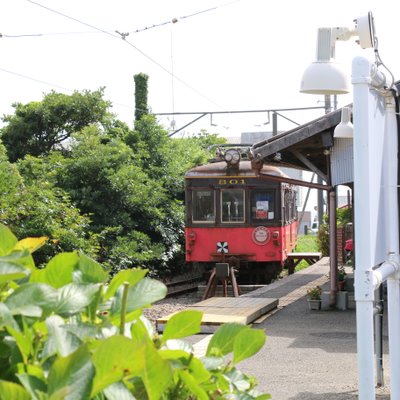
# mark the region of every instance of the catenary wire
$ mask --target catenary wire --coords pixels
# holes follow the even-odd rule
[[[138,52],[143,56],[156,65],[164,71],[170,75],[172,75],[172,72],[154,59],[150,56],[145,53],[131,42],[126,39],[125,35],[118,34],[108,31],[75,18],[56,10],[41,4],[33,0],[25,0],[28,2],[35,5],[43,8],[49,11],[86,26],[113,37],[116,38],[122,38],[124,41],[126,43]],[[220,108],[223,109],[225,108],[206,96],[180,78],[174,74],[174,78],[188,88],[201,97]]]
[[[225,7],[242,0],[235,0],[230,2],[226,3],[213,7],[199,11],[186,15],[163,22],[137,29],[131,32],[130,33],[138,33],[169,24],[178,22],[178,20],[182,20],[186,19],[206,13],[224,7]],[[97,33],[97,29],[96,31],[79,31],[57,32],[38,33],[24,34],[17,34],[13,35],[3,34],[0,33],[0,37],[14,38],[27,37],[36,37],[58,35],[67,35],[90,34]],[[116,31],[107,31],[109,34]],[[39,5],[39,4],[31,2],[34,4]],[[124,35],[129,35],[129,32],[128,33]]]
[[[42,84],[55,88],[56,88],[69,92],[73,93],[74,92],[78,90],[64,87],[59,85],[35,78],[19,73],[5,69],[0,67],[0,71],[19,77],[25,79]],[[113,104],[131,109],[139,111],[143,111],[145,110],[138,109],[130,105],[125,104],[117,102],[113,102]]]

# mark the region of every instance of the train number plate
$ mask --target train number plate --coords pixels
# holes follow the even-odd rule
[[[259,245],[263,245],[269,242],[270,240],[270,235],[269,229],[263,226],[258,226],[260,227],[255,228],[252,233],[252,238],[255,243]]]

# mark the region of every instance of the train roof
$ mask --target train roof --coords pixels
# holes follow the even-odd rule
[[[252,167],[251,162],[247,160],[242,160],[239,165],[239,168],[237,169],[228,168],[228,164],[224,161],[212,163],[196,167],[189,170],[186,174],[186,178],[200,177],[219,176],[230,176],[234,175],[236,176],[257,177],[256,171]],[[279,168],[272,166],[268,165],[264,165],[259,172],[264,175],[269,175],[281,177],[288,177]]]

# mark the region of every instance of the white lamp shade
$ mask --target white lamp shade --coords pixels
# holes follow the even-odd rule
[[[305,71],[302,76],[300,92],[302,93],[327,95],[344,94],[349,93],[350,89],[350,84],[346,73],[341,69],[339,65],[331,61],[315,61]]]
[[[341,121],[336,127],[334,131],[334,137],[337,138],[343,138],[352,139],[353,137],[353,125],[351,122],[351,109],[348,107],[344,107],[342,108],[341,117]]]

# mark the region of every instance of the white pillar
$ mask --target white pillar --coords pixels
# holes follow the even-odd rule
[[[373,223],[371,219],[371,210],[374,205],[370,197],[371,187],[371,178],[373,174],[373,152],[371,148],[373,131],[369,122],[369,114],[373,106],[370,102],[370,62],[362,57],[357,57],[353,60],[352,69],[352,81],[354,89],[353,114],[354,136],[354,188],[355,192],[354,217],[355,251],[356,268],[355,273],[355,289],[357,332],[357,344],[359,388],[359,399],[366,400],[375,400],[374,363],[374,343],[373,320],[374,293],[373,286],[372,257],[371,249],[376,247],[372,239],[371,231]]]
[[[373,85],[380,85],[386,81],[381,74],[377,74],[381,79],[371,79],[371,62],[361,57],[357,57],[353,60],[352,81],[354,88],[353,117],[354,131],[354,178],[355,198],[354,215],[356,264],[355,277],[355,294],[357,318],[357,340],[359,391],[359,398],[363,400],[375,400],[374,363],[374,342],[373,319],[374,289],[386,279],[388,284],[388,303],[389,341],[391,372],[391,399],[400,399],[400,298],[399,275],[399,233],[397,175],[398,155],[397,130],[394,101],[389,90],[376,90]]]

